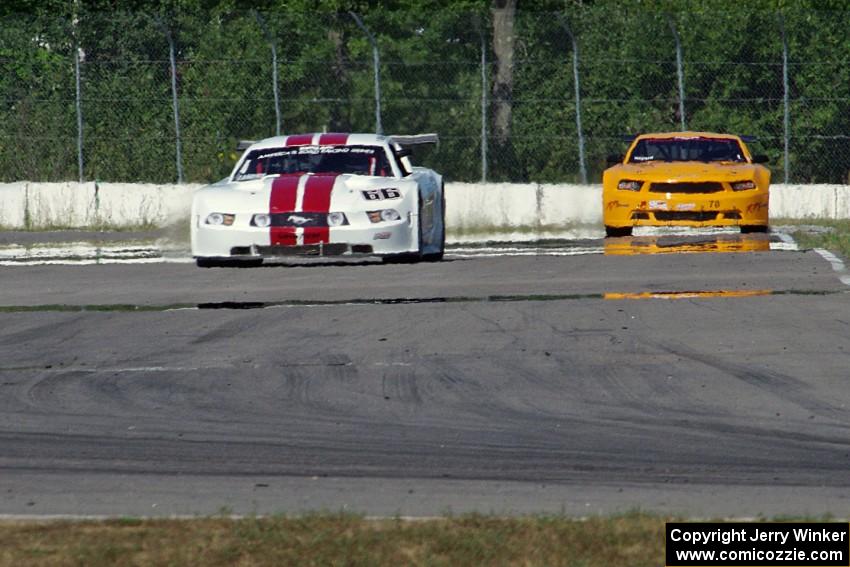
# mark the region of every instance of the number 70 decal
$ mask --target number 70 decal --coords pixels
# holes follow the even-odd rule
[[[401,194],[398,189],[394,188],[382,188],[384,189],[365,190],[361,192],[364,198],[371,201],[389,199],[396,199],[401,197]]]

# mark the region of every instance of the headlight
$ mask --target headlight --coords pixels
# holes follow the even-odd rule
[[[271,226],[271,216],[268,214],[255,214],[252,219],[252,225],[263,228]]]
[[[635,191],[635,192],[640,191],[643,184],[643,181],[627,180],[622,180],[617,185],[618,189],[622,190]]]
[[[235,219],[235,215],[231,214],[221,213],[211,213],[206,217],[205,222],[206,224],[220,226],[220,225],[227,226],[231,226]]]
[[[344,214],[340,212],[332,212],[327,215],[327,225],[330,227],[342,226],[342,225],[346,224],[346,218]]]
[[[755,189],[757,184],[751,180],[747,180],[745,181],[741,181],[733,182],[730,184],[733,191],[741,191]]]
[[[386,209],[381,211],[381,219],[388,222],[392,221],[396,221],[401,219],[401,215],[394,209]]]
[[[394,209],[383,209],[385,210],[367,211],[367,215],[371,223],[374,223],[396,221],[401,219],[400,213]]]

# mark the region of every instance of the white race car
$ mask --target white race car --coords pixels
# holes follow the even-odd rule
[[[246,149],[229,177],[198,190],[194,197],[191,216],[191,249],[198,266],[259,265],[264,260],[295,256],[330,256],[351,255],[380,256],[386,261],[440,260],[443,256],[445,241],[445,203],[442,177],[432,170],[412,165],[409,158],[412,145],[438,142],[435,134],[412,136],[381,136],[373,134],[322,133],[273,137],[257,142],[242,142],[238,149]]]

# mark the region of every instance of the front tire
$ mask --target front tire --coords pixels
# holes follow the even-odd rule
[[[262,259],[238,260],[229,260],[217,258],[203,257],[198,257],[195,259],[197,267],[204,268],[213,268],[217,267],[224,268],[240,268],[257,267],[261,266],[263,262]]]
[[[629,226],[625,227],[614,227],[606,225],[605,227],[606,237],[618,237],[631,236],[632,234],[633,227]]]
[[[445,251],[446,233],[445,216],[446,218],[445,195],[444,186],[440,194],[441,201],[441,228],[440,247],[439,252],[424,255],[424,260],[430,262],[438,262],[443,260]]]
[[[382,262],[386,264],[401,264],[418,263],[427,257],[423,253],[422,244],[423,240],[422,235],[422,226],[421,222],[422,214],[422,203],[421,194],[418,197],[418,237],[417,241],[418,247],[418,252],[412,252],[388,255],[382,257]]]

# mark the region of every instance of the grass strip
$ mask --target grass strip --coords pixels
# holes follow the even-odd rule
[[[121,519],[102,521],[0,522],[0,566],[54,566],[77,565],[91,567],[120,565],[287,566],[337,565],[374,567],[407,565],[412,566],[580,566],[585,567],[623,565],[634,567],[663,565],[665,519],[641,514],[579,520],[556,517],[503,517],[474,515],[415,521],[397,519],[371,520],[352,515],[318,514],[292,518],[278,517],[237,519],[211,518],[188,520],[160,519]]]
[[[850,259],[850,219],[834,220],[808,219],[802,220],[798,219],[792,220],[778,219],[770,223],[774,225],[793,225],[788,231],[802,249],[824,248],[840,256],[846,260]]]

